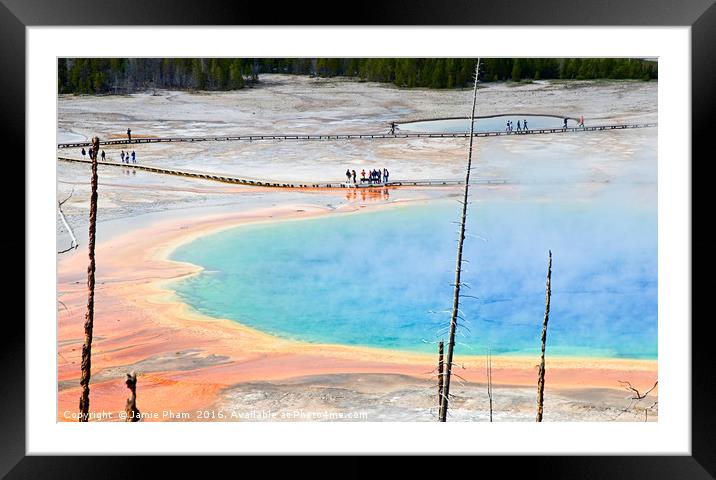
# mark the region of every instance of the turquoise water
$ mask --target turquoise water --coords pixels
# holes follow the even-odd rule
[[[446,200],[424,205],[392,207],[380,211],[240,227],[198,239],[176,250],[171,258],[203,266],[204,273],[174,284],[179,297],[203,314],[230,319],[282,337],[312,342],[325,342],[420,351],[436,351],[435,341],[446,336],[451,301],[459,203]],[[461,304],[469,329],[461,329],[457,348],[460,354],[483,355],[489,345],[494,354],[532,354],[539,351],[539,339],[544,311],[547,252],[553,250],[552,303],[548,344],[550,354],[642,358],[657,358],[657,218],[655,209],[635,207],[617,197],[609,201],[561,203],[492,201],[472,203],[469,218],[466,244],[464,281],[471,284]]]
[[[563,118],[533,115],[505,115],[493,117],[476,118],[474,132],[505,131],[507,120],[513,121],[513,132],[517,131],[517,122],[523,123],[527,119],[528,128],[532,130],[537,129],[563,128]],[[436,120],[415,122],[399,124],[399,132],[434,133],[469,133],[469,128],[470,124],[469,119],[450,119],[446,120]],[[576,127],[578,123],[569,118],[568,123],[568,127]]]

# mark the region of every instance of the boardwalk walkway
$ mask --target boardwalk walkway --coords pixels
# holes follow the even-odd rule
[[[331,189],[350,188],[370,188],[412,186],[439,186],[460,185],[464,182],[459,180],[435,179],[409,180],[400,180],[377,184],[360,184],[356,185],[338,182],[307,183],[251,179],[222,174],[170,168],[157,167],[144,164],[132,164],[98,161],[98,165],[114,167],[121,167],[162,174],[195,178],[231,184],[279,188],[327,188]],[[61,156],[57,156],[57,160],[68,162],[91,164],[91,160]],[[497,179],[478,179],[473,183],[482,184],[507,184],[507,180]]]
[[[468,137],[470,133],[398,133],[394,134],[350,134],[328,135],[275,135],[271,134],[261,135],[183,137],[132,138],[131,144],[190,142],[243,141],[278,140],[297,140],[301,141],[380,139],[425,138],[463,138]],[[646,123],[642,124],[620,124],[598,125],[593,126],[544,129],[537,129],[519,132],[492,131],[488,132],[475,132],[474,137],[515,136],[525,136],[547,134],[578,133],[586,132],[656,127],[657,123]],[[58,149],[85,147],[91,146],[89,141],[62,143],[57,144]],[[127,139],[101,141],[101,145],[128,145]]]

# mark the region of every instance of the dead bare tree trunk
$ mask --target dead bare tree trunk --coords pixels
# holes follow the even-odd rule
[[[448,407],[450,386],[457,322],[459,307],[461,280],[461,269],[463,261],[463,247],[465,236],[465,229],[470,181],[470,175],[472,167],[472,156],[474,133],[474,123],[477,87],[480,60],[478,57],[475,73],[472,110],[470,118],[470,131],[468,157],[463,198],[461,219],[456,260],[454,290],[453,303],[449,333],[443,393],[439,415],[439,421],[446,422]]]
[[[81,386],[80,411],[79,422],[88,422],[91,364],[91,349],[93,333],[94,309],[95,269],[95,241],[97,206],[97,154],[99,150],[99,137],[93,137],[90,151],[92,161],[91,172],[91,188],[88,245],[89,249],[89,263],[87,271],[88,276],[87,285],[88,292],[87,309],[84,326],[85,337],[82,349],[81,366]]]
[[[491,352],[488,348],[488,353],[486,361],[487,369],[487,385],[489,405],[489,414],[490,422],[494,421],[493,420],[493,408],[492,385],[492,377],[491,356]]]
[[[78,243],[73,231],[66,218],[62,210],[62,205],[71,198],[73,193],[74,189],[73,189],[69,196],[65,200],[58,202],[58,211],[61,219],[64,226],[71,238],[71,242],[70,247],[57,253],[60,254],[68,252],[78,247]]]
[[[126,403],[125,411],[127,415],[126,422],[136,422],[140,420],[140,413],[136,406],[136,387],[137,379],[136,374],[133,370],[132,372],[127,374],[126,385],[130,390],[131,394]]]
[[[438,407],[439,405],[438,413],[439,418],[441,414],[442,397],[443,395],[444,375],[444,342],[439,340],[438,347],[438,397]]]
[[[549,317],[551,294],[551,278],[552,256],[550,249],[549,256],[546,289],[546,298],[545,311],[541,336],[541,358],[539,370],[538,385],[538,400],[536,421],[541,423],[543,415],[544,388],[545,368],[545,355],[547,335],[547,330]]]

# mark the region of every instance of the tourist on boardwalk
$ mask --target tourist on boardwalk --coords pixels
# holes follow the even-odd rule
[[[131,129],[129,128],[127,129],[128,143],[131,143]]]
[[[104,149],[103,151],[102,149],[101,154],[102,161],[105,161],[106,159],[106,155]]]
[[[124,163],[125,159],[125,152],[122,150],[120,155],[122,163]]]
[[[81,150],[81,153],[83,157],[86,155],[86,150],[85,152],[84,146]]]
[[[567,130],[567,125],[568,119],[566,118],[564,118],[563,125],[563,129]]]
[[[352,179],[354,185],[356,182],[356,171],[354,170],[352,170]]]
[[[361,181],[364,181],[366,177],[366,173],[364,169],[362,169],[361,174]]]
[[[347,169],[345,174],[347,179],[347,182],[345,183],[350,183],[351,181],[351,174],[350,169]]]
[[[517,126],[517,130],[518,132],[521,131],[521,123],[518,119]]]
[[[507,121],[506,124],[506,132],[509,133],[510,129],[510,121]]]
[[[132,155],[131,153],[132,159],[132,163],[136,163],[136,156],[135,151],[132,151]]]
[[[383,172],[383,179],[384,183],[388,183],[389,172],[386,167],[385,169],[384,167]]]
[[[584,127],[584,119],[583,115],[581,116],[580,117],[579,126],[582,127]]]
[[[395,133],[395,122],[391,122],[390,133],[392,135],[396,134]]]
[[[526,131],[528,130],[527,124],[527,120],[525,118],[523,121],[523,130]]]

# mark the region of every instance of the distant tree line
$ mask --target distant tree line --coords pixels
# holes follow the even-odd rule
[[[207,90],[235,90],[254,85],[262,73],[279,73],[328,77],[345,76],[367,81],[389,83],[406,88],[460,88],[469,86],[477,59],[465,58],[280,58],[254,59],[206,58],[138,58],[129,59],[115,58],[59,58],[58,63],[58,92],[63,93],[125,93],[152,89]],[[489,58],[481,62],[480,80],[485,82],[510,80],[515,81],[549,79],[632,79],[649,80],[658,78],[658,62],[639,59],[602,58]]]
[[[249,86],[258,81],[258,62],[253,59],[205,58],[59,58],[58,62],[58,93],[96,94],[105,93],[128,93],[150,89],[203,90],[236,90]]]
[[[366,81],[389,82],[401,87],[458,88],[470,86],[477,59],[459,58],[372,58],[364,59],[354,58],[342,59],[322,58],[314,60],[307,71],[295,72],[296,65],[289,60],[276,59],[269,61],[264,60],[263,67],[269,67],[271,72],[306,73],[324,77],[342,76],[357,77]],[[481,61],[480,80],[485,82],[509,80],[513,81],[551,79],[632,79],[649,80],[658,78],[657,62],[637,59],[599,58],[488,58]]]

